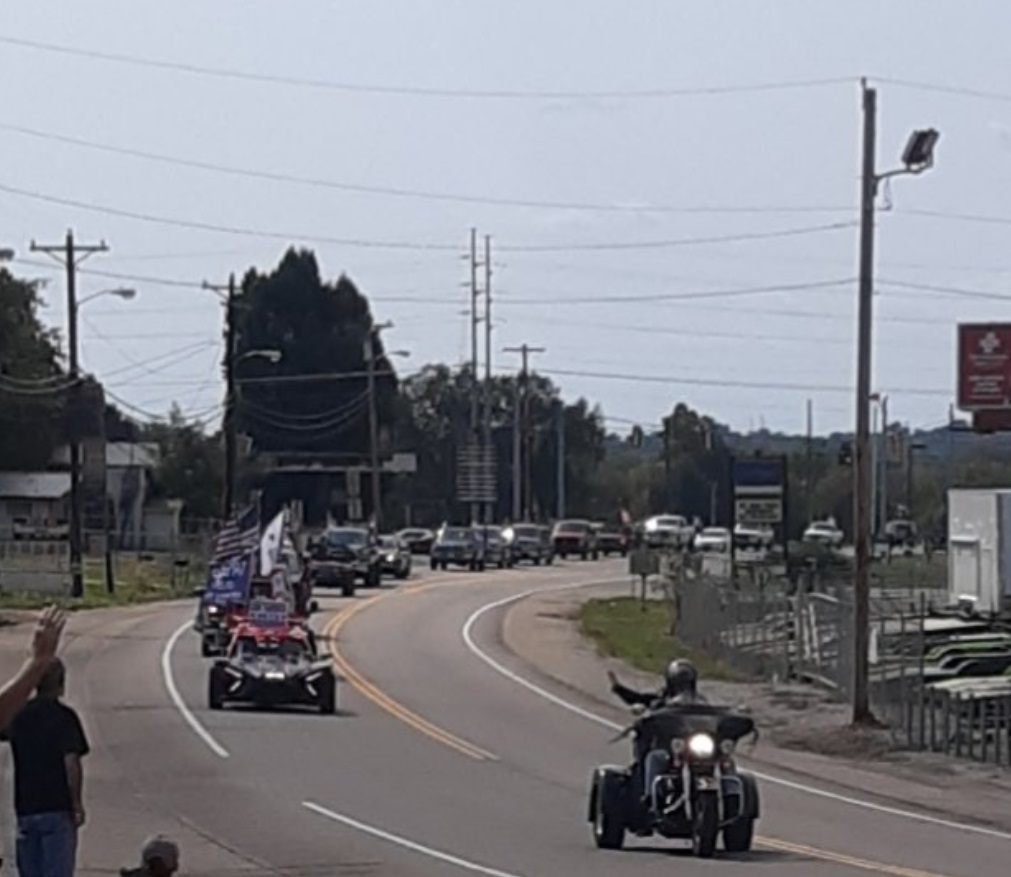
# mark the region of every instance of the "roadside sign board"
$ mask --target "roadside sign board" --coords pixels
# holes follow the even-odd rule
[[[987,323],[983,324],[959,324],[958,329],[958,375],[957,402],[959,409],[966,411],[1011,408],[1011,323]]]
[[[631,575],[636,576],[645,577],[659,574],[659,555],[643,545],[632,550],[629,555],[629,571]]]
[[[494,503],[497,499],[497,471],[494,447],[479,443],[471,443],[461,448],[458,453],[457,462],[456,487],[457,499],[463,502]]]
[[[783,505],[781,497],[746,497],[735,498],[735,517],[736,523],[750,526],[773,526],[782,522],[783,516]]]
[[[733,458],[732,475],[735,524],[750,526],[775,527],[785,522],[786,462],[783,456]]]

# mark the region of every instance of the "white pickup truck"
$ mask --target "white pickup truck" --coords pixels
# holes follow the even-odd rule
[[[650,517],[644,522],[645,542],[651,548],[684,548],[690,545],[695,535],[695,529],[684,516],[676,515],[661,514]]]

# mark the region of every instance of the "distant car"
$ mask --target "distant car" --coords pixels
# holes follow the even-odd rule
[[[354,596],[357,581],[368,587],[380,587],[382,571],[381,559],[369,530],[364,527],[345,526],[329,528],[325,533],[310,544],[307,559],[310,579],[313,585],[339,587],[344,596]]]
[[[505,527],[503,531],[504,537],[509,544],[512,558],[514,564],[523,561],[528,561],[536,565],[544,564],[549,565],[553,563],[554,553],[550,530],[546,527],[536,524],[522,523]]]
[[[838,548],[843,544],[844,534],[833,521],[812,522],[803,534],[803,541],[811,543],[824,545],[833,548]]]
[[[474,528],[478,538],[483,544],[485,551],[485,560],[487,565],[503,569],[514,565],[511,544],[504,538],[503,528],[492,525],[480,525]]]
[[[383,574],[392,576],[398,579],[405,579],[410,576],[412,565],[412,555],[406,544],[394,535],[380,535],[378,542],[378,546],[381,559],[381,565]]]
[[[430,565],[433,570],[440,568],[446,570],[450,565],[466,567],[474,571],[484,571],[486,564],[484,552],[483,539],[479,539],[476,529],[469,526],[455,526],[445,525],[438,531],[430,553]]]
[[[721,527],[706,527],[695,536],[692,547],[698,552],[728,552],[731,545],[731,534],[729,529]]]
[[[225,658],[216,660],[210,669],[208,683],[208,706],[214,710],[221,710],[227,703],[238,702],[269,706],[296,704],[316,707],[322,714],[335,714],[337,678],[329,661],[319,657],[306,630],[279,618],[271,623],[250,620],[239,625],[234,633]]]
[[[892,520],[887,523],[885,529],[885,539],[890,548],[903,547],[909,549],[913,548],[919,540],[918,531],[915,522],[908,520]]]
[[[596,560],[599,556],[596,534],[592,524],[585,520],[565,520],[557,522],[552,533],[552,541],[555,555],[564,560],[569,555],[577,555],[584,560],[591,559]]]
[[[626,534],[621,529],[614,525],[599,522],[593,524],[599,553],[606,557],[613,553],[624,557],[627,553],[628,547]]]
[[[416,555],[428,555],[435,540],[435,534],[432,530],[420,528],[407,528],[401,530],[395,534],[398,539],[407,546],[411,554]]]
[[[684,516],[678,515],[661,514],[650,517],[644,523],[643,529],[647,546],[655,549],[670,548],[679,549],[689,547],[695,534],[695,529]]]
[[[775,540],[774,532],[770,529],[741,524],[737,524],[734,529],[733,539],[736,548],[746,550],[761,550],[771,548]]]

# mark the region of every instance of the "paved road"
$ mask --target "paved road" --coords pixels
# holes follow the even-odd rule
[[[860,872],[912,877],[996,877],[1006,875],[1011,838],[974,834],[765,782],[761,848],[742,860],[701,862],[682,856],[671,862],[671,844],[634,842],[625,853],[595,851],[585,819],[587,780],[594,763],[625,761],[628,745],[609,745],[614,732],[527,689],[488,664],[536,678],[499,643],[500,612],[487,611],[471,625],[469,646],[462,631],[475,611],[533,588],[564,587],[624,575],[620,560],[498,572],[426,574],[374,598],[367,591],[352,602],[324,597],[330,627],[357,686],[343,688],[341,716],[232,710],[214,714],[205,709],[206,662],[199,658],[195,634],[179,630],[191,617],[190,607],[173,607],[137,615],[121,623],[113,636],[99,636],[81,655],[83,682],[75,691],[96,744],[97,786],[107,793],[118,782],[121,810],[143,807],[189,825],[228,866],[204,864],[188,873],[319,875],[444,875],[470,873],[514,877],[573,874],[598,875],[707,874],[715,868],[800,877],[842,877]],[[85,855],[101,862],[99,827],[85,841]],[[575,693],[554,689],[546,693],[586,706]],[[621,721],[617,710],[602,719]]]

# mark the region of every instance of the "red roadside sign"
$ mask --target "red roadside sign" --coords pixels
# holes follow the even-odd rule
[[[960,324],[958,328],[958,408],[965,411],[1011,408],[1011,323],[990,323],[986,324]]]

